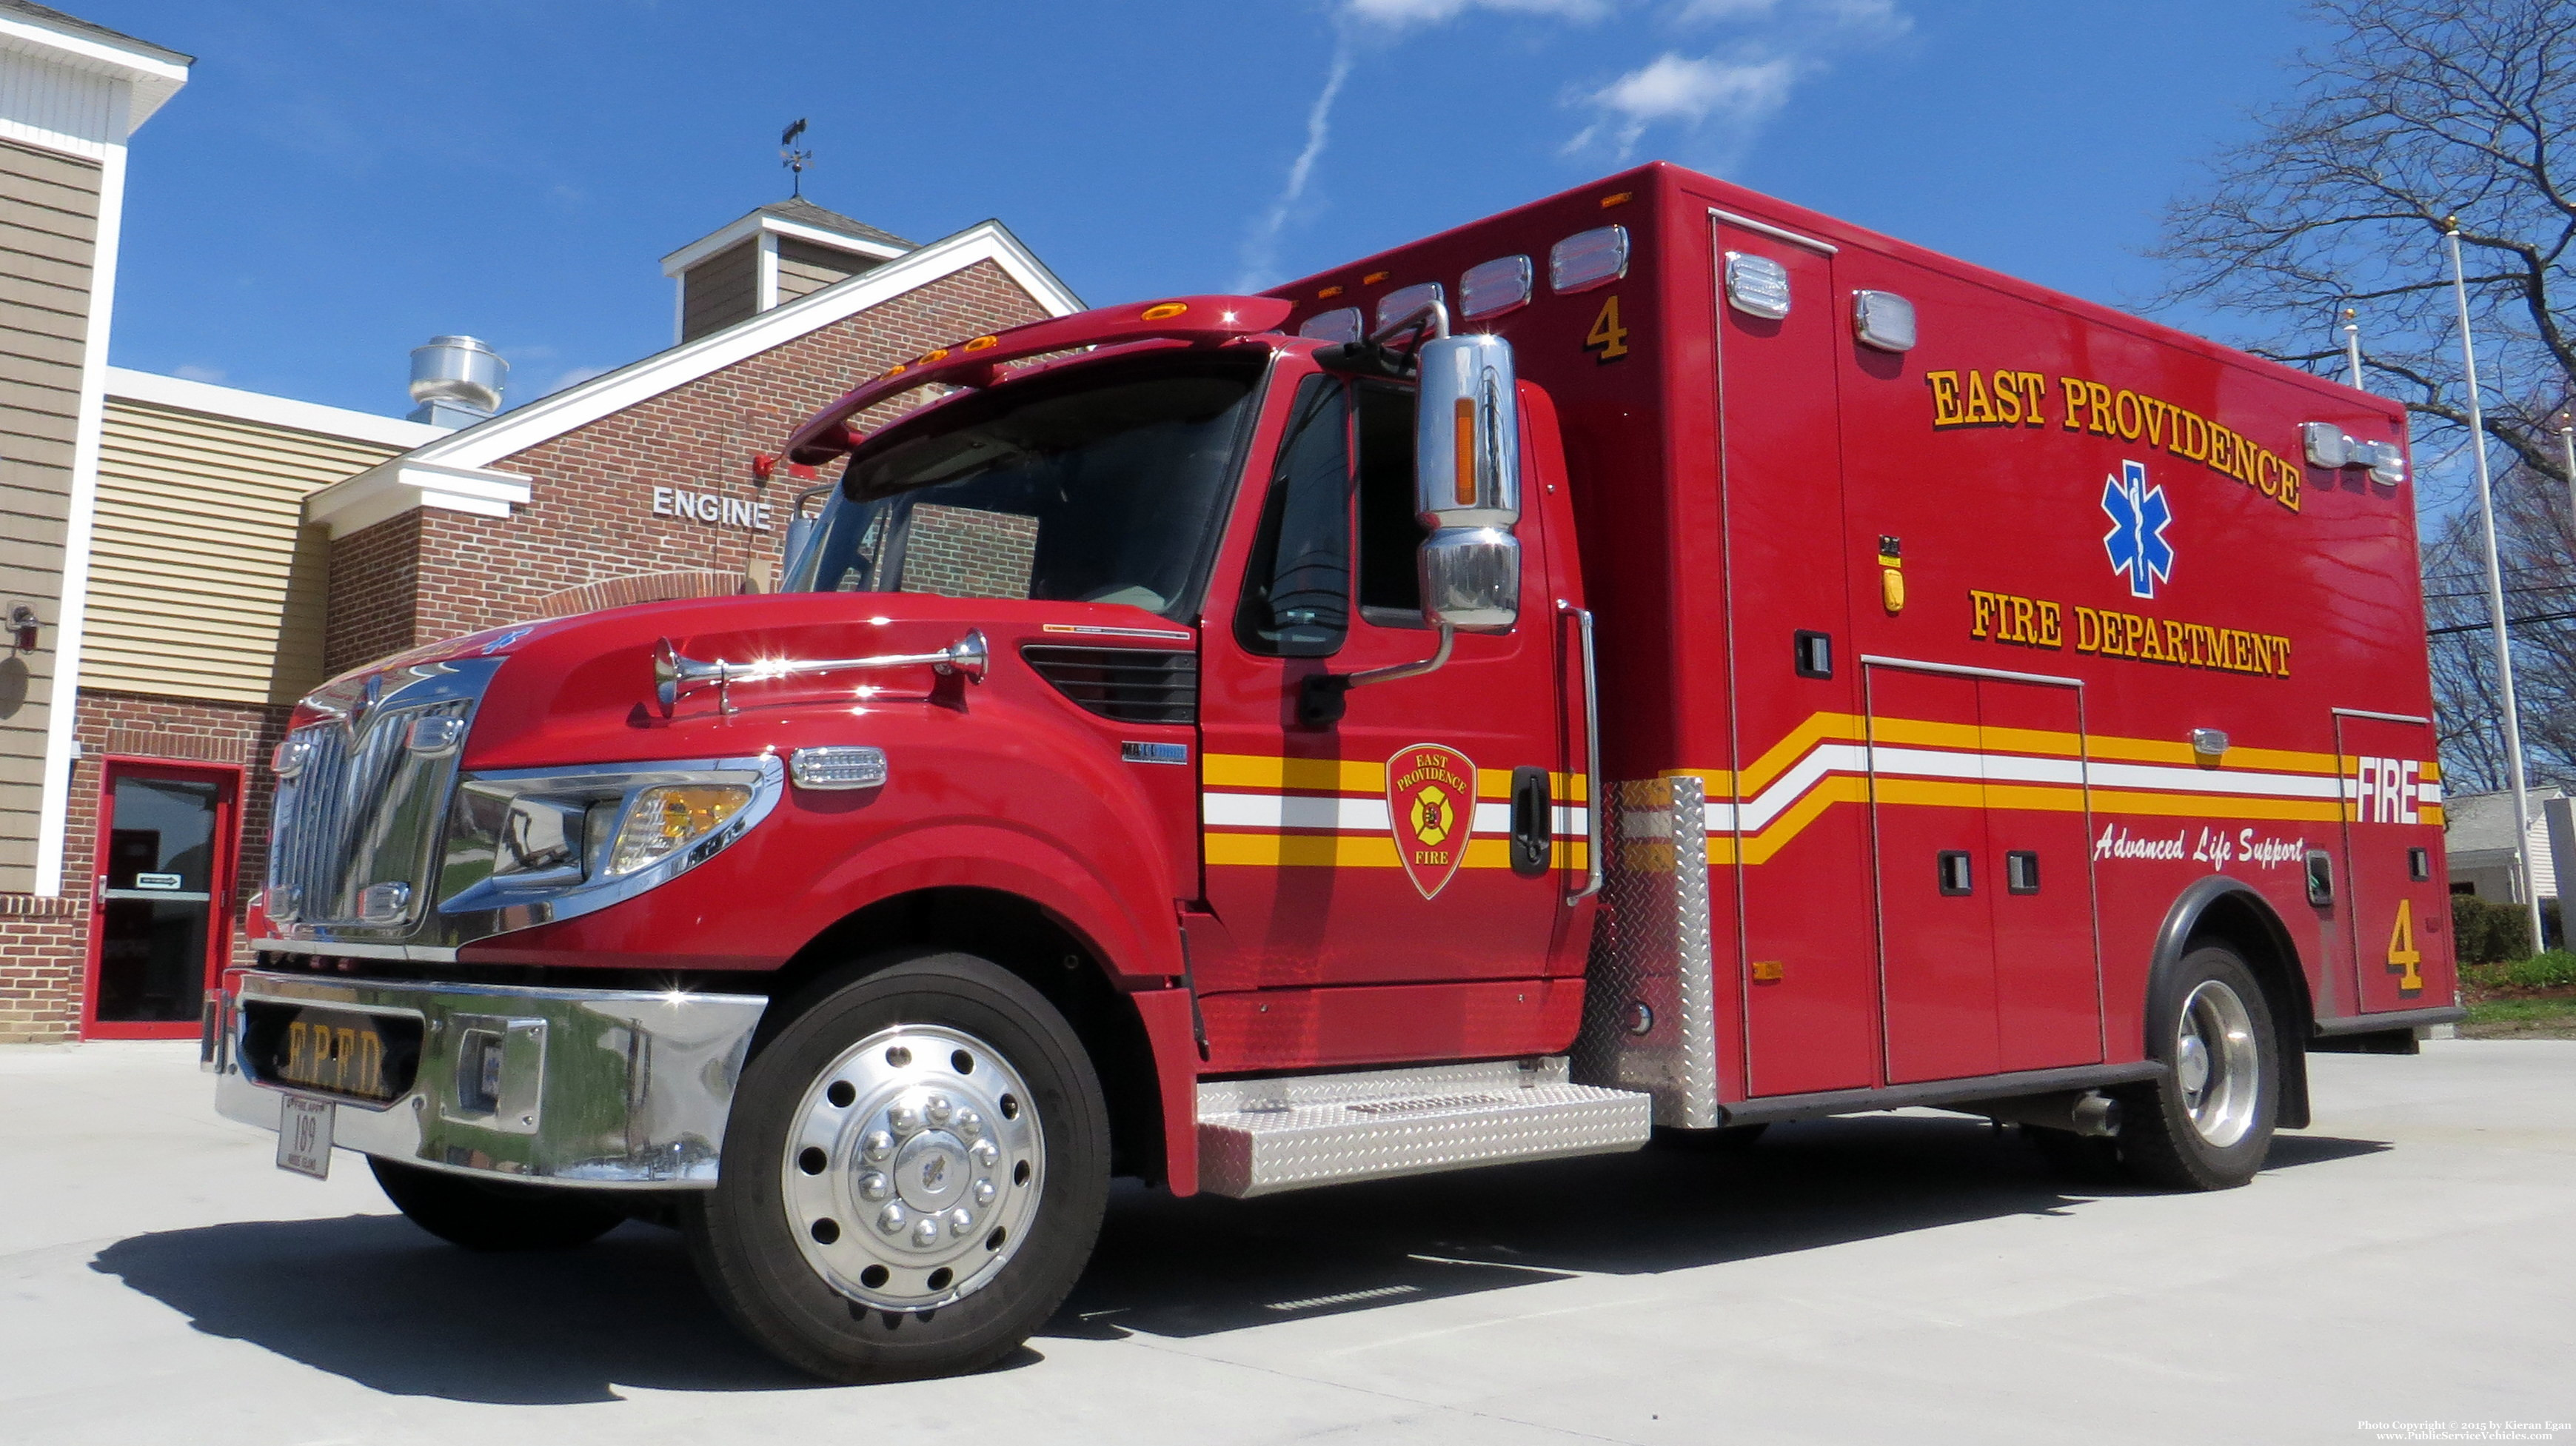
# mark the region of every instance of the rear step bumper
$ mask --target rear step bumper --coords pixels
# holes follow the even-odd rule
[[[1327,1184],[1428,1173],[1470,1166],[1625,1151],[1641,1147],[1653,1133],[1650,1095],[1570,1083],[1564,1056],[1524,1060],[1313,1076],[1270,1077],[1201,1082],[1197,1092],[1201,1188],[1209,1193],[1244,1198]]]

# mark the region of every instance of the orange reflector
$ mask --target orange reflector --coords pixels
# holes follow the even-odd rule
[[[946,348],[937,348],[916,359],[915,365],[926,365],[935,363],[946,359],[952,353]]]
[[[1141,315],[1141,319],[1148,321],[1156,321],[1183,315],[1188,309],[1187,304],[1179,302],[1166,302],[1147,308]]]
[[[1455,404],[1456,463],[1454,480],[1455,500],[1459,506],[1473,506],[1477,497],[1476,437],[1476,410],[1473,398],[1460,397]]]
[[[965,343],[960,350],[967,352],[974,352],[992,348],[998,344],[998,337],[993,335],[984,335]]]
[[[1362,279],[1361,285],[1374,285],[1387,279],[1392,273],[1385,271],[1377,271],[1365,275]]]
[[[1614,207],[1630,201],[1633,197],[1633,192],[1621,192],[1608,195],[1602,198],[1599,204],[1604,209]]]
[[[1317,294],[1318,299],[1329,299],[1341,295],[1345,288],[1339,285],[1334,285],[1320,289]]]

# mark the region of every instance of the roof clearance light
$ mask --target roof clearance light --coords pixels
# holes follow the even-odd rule
[[[1551,288],[1557,295],[1581,291],[1623,277],[1628,266],[1630,248],[1628,232],[1624,226],[1614,225],[1574,234],[1556,243],[1550,251]]]
[[[1141,315],[1142,320],[1157,321],[1179,316],[1185,313],[1189,309],[1185,303],[1177,302],[1166,302],[1147,308]]]
[[[974,352],[989,349],[998,344],[998,337],[994,335],[983,335],[967,342],[959,349],[965,352]]]
[[[1514,255],[1489,261],[1469,269],[1461,279],[1460,297],[1462,317],[1471,318],[1505,313],[1527,304],[1531,299],[1534,273],[1531,259],[1525,255]]]
[[[1356,307],[1346,307],[1316,314],[1300,325],[1297,334],[1302,337],[1324,342],[1345,344],[1359,341],[1361,334],[1361,311]]]
[[[1400,288],[1385,295],[1377,304],[1375,315],[1377,327],[1382,328],[1422,306],[1425,302],[1445,299],[1444,288],[1437,282],[1424,282]]]
[[[1360,282],[1364,286],[1373,285],[1386,280],[1391,276],[1391,272],[1385,271],[1376,271],[1365,274]]]
[[[1602,209],[1606,209],[1624,204],[1633,199],[1633,192],[1626,192],[1622,191],[1604,196],[1599,203]]]
[[[1317,299],[1329,299],[1342,295],[1345,289],[1342,285],[1332,285],[1320,289],[1317,293]]]
[[[1767,320],[1781,320],[1789,314],[1792,299],[1788,271],[1775,260],[1755,254],[1729,251],[1724,254],[1724,287],[1729,305],[1745,314]]]
[[[1894,293],[1875,290],[1855,290],[1853,324],[1860,344],[1885,352],[1900,353],[1913,349],[1917,339],[1916,313],[1911,301]]]

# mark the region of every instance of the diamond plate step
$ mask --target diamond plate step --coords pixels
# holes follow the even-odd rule
[[[1419,1174],[1471,1166],[1637,1149],[1652,1135],[1650,1095],[1569,1083],[1567,1060],[1562,1056],[1520,1061],[1424,1067],[1333,1075],[1256,1078],[1202,1082],[1197,1093],[1201,1189],[1238,1199],[1340,1182]]]

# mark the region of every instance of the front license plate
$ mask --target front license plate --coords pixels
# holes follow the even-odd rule
[[[279,1168],[305,1174],[318,1179],[328,1178],[336,1108],[335,1103],[286,1095],[282,1103],[276,1164]]]

